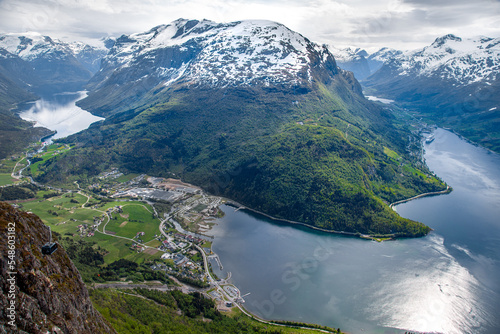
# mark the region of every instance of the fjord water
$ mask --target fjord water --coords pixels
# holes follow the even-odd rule
[[[25,120],[36,122],[35,126],[41,126],[58,132],[51,139],[62,138],[78,132],[88,128],[91,123],[105,119],[94,115],[77,106],[76,102],[86,96],[86,92],[75,92],[59,93],[45,96],[41,99],[27,105],[24,111],[20,113],[20,117]]]
[[[213,247],[224,265],[224,273],[214,266],[214,271],[223,277],[229,270],[232,274],[232,280],[240,289],[246,301],[245,308],[266,319],[280,319],[314,323],[335,327],[353,333],[398,333],[407,330],[436,333],[500,333],[500,325],[496,317],[500,312],[500,156],[470,144],[448,131],[437,129],[434,142],[425,145],[425,158],[430,168],[453,188],[452,194],[419,199],[397,206],[397,210],[402,216],[421,221],[432,227],[435,231],[423,238],[398,240],[380,243],[318,232],[306,228],[281,224],[254,213],[229,206],[222,207],[226,215],[211,232],[216,236]]]

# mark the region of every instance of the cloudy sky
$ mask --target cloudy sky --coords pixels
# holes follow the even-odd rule
[[[342,47],[351,45],[373,50],[382,46],[387,46],[403,49],[413,49],[430,44],[436,37],[451,33],[464,37],[483,35],[493,37],[500,37],[500,0],[295,0],[108,0],[0,0],[0,32],[18,32],[35,31],[67,41],[80,40],[86,41],[90,39],[145,31],[157,25],[168,23],[178,18],[195,19],[207,19],[219,22],[227,22],[246,19],[266,19],[280,22],[316,42]]]

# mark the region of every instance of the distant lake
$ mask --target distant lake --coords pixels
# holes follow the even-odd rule
[[[403,216],[423,222],[434,229],[426,238],[404,239],[380,243],[319,232],[305,228],[281,224],[251,212],[228,206],[222,208],[226,214],[211,231],[216,237],[213,247],[224,265],[223,273],[214,265],[214,271],[225,278],[226,271],[232,271],[232,280],[246,296],[245,308],[266,319],[283,319],[322,324],[353,333],[403,333],[407,331],[454,333],[500,333],[498,318],[500,309],[500,156],[471,144],[448,131],[437,129],[434,142],[425,145],[425,158],[430,168],[454,189],[452,194],[420,199],[396,206],[397,212]]]
[[[75,103],[86,96],[86,92],[71,92],[69,93],[60,93],[48,96],[34,102],[26,105],[23,111],[19,114],[22,119],[36,122],[35,126],[44,127],[58,132],[51,139],[63,138],[88,128],[91,124],[97,121],[103,120],[104,118],[95,116],[75,105]]]

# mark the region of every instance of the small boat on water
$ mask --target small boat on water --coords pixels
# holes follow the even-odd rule
[[[427,144],[429,144],[433,142],[435,138],[434,135],[432,135],[426,139],[425,142]]]

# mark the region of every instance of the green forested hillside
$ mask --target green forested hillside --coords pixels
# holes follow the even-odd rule
[[[176,175],[187,181],[203,187],[212,193],[225,196],[272,215],[330,229],[377,234],[395,233],[407,236],[419,236],[429,232],[429,227],[400,217],[385,204],[423,192],[443,189],[444,185],[425,171],[420,171],[406,158],[409,132],[396,128],[389,113],[364,99],[355,80],[349,81],[349,75],[339,76],[327,84],[315,83],[314,89],[298,93],[283,89],[262,87],[211,89],[188,89],[182,85],[165,88],[150,93],[143,99],[147,104],[111,116],[101,125],[96,125],[80,134],[65,140],[78,142],[77,147],[63,156],[50,160],[39,166],[39,181],[60,183],[85,180],[112,166],[133,172],[162,176]],[[387,155],[386,150],[397,153]]]
[[[117,290],[98,289],[90,291],[91,298],[95,307],[113,327],[120,334],[160,333],[317,333],[318,331],[264,324],[251,319],[238,311],[233,311],[229,316],[216,310],[214,301],[210,300],[199,293],[184,294],[179,291],[164,292],[144,289],[130,290],[123,292]],[[329,329],[328,332],[340,333],[340,330]],[[323,327],[314,325],[312,326],[319,328]]]

